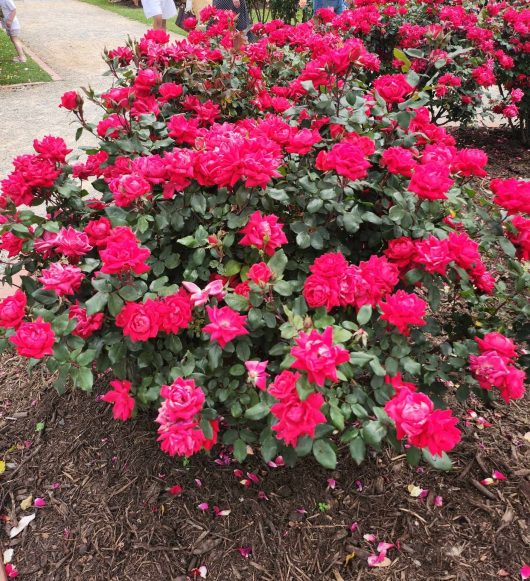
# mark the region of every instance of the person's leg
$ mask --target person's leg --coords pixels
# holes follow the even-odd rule
[[[153,16],[153,27],[155,30],[158,29],[163,29],[164,27],[164,21],[162,18],[162,14]]]
[[[22,45],[18,37],[18,33],[13,33],[13,31],[10,35],[10,38],[17,52],[18,56],[17,58],[19,62],[26,62],[26,57],[22,47]]]
[[[162,19],[162,29],[166,31],[167,23],[166,19]]]

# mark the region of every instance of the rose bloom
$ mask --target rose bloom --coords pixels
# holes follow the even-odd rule
[[[349,352],[345,349],[339,346],[333,344],[333,328],[330,326],[321,334],[313,328],[309,334],[301,332],[295,340],[296,346],[292,347],[290,354],[296,359],[291,367],[307,372],[308,380],[322,387],[328,378],[334,382],[338,381],[337,374],[337,366],[349,360]]]
[[[282,440],[288,445],[296,447],[299,436],[308,436],[314,439],[316,426],[319,424],[326,423],[326,416],[320,411],[324,403],[324,399],[321,393],[312,393],[303,401],[293,398],[289,398],[271,406],[271,414],[279,420],[272,428],[277,434],[277,438]]]
[[[158,430],[159,436],[157,440],[160,444],[161,450],[173,457],[174,455],[189,457],[200,451],[205,443],[205,438],[198,421],[188,420],[184,420],[178,422],[161,425]]]
[[[440,240],[434,236],[430,236],[421,242],[416,243],[416,262],[421,265],[428,272],[432,274],[437,273],[445,277],[448,264],[453,261],[454,257],[450,250],[448,240],[444,239]]]
[[[385,300],[380,302],[379,306],[382,312],[381,319],[386,321],[395,326],[404,336],[408,336],[410,332],[409,326],[423,326],[427,323],[424,319],[427,303],[414,294],[410,294],[402,290],[398,290],[397,292],[391,295],[387,295]]]
[[[511,400],[520,399],[524,396],[525,392],[524,384],[526,376],[525,372],[513,366],[508,366],[508,372],[505,377],[503,382],[499,387],[501,396],[506,403],[510,403]]]
[[[335,279],[341,276],[348,267],[348,263],[340,251],[338,252],[328,252],[316,258],[310,268],[312,273],[321,277]]]
[[[407,269],[412,263],[413,265],[416,255],[416,246],[413,240],[404,236],[388,242],[388,246],[384,253],[389,260],[395,264],[401,269]]]
[[[343,176],[352,181],[355,181],[366,177],[371,164],[366,158],[366,154],[361,146],[345,141],[333,146],[330,151],[320,151],[316,158],[315,167],[322,171],[326,171],[335,170],[338,174]]]
[[[395,421],[398,440],[408,436],[414,436],[420,434],[423,430],[434,408],[433,404],[429,397],[425,394],[413,391],[409,388],[403,385],[394,397],[385,404],[385,410],[389,417]]]
[[[471,355],[469,359],[470,363],[470,367],[472,374],[479,383],[480,387],[488,390],[494,387],[501,388],[509,371],[506,358],[498,354],[494,351],[488,351],[478,356]]]
[[[16,236],[12,232],[8,231],[1,235],[0,236],[0,248],[8,253],[8,257],[13,257],[18,255],[21,251],[25,240]]]
[[[279,218],[274,215],[262,215],[259,210],[250,215],[247,225],[240,231],[244,235],[240,242],[240,245],[253,246],[259,249],[263,249],[267,255],[272,256],[277,248],[288,242],[283,230],[283,225],[279,222]]]
[[[451,169],[451,173],[458,173],[463,176],[471,176],[484,177],[488,174],[484,169],[488,162],[488,157],[486,153],[479,149],[463,149],[458,151],[452,162]]]
[[[191,379],[186,380],[181,377],[177,377],[171,385],[162,385],[160,392],[160,396],[165,400],[160,409],[158,421],[173,422],[192,419],[202,410],[205,400],[205,396],[201,388],[196,386],[195,381]]]
[[[190,300],[190,295],[182,289],[178,293],[159,299],[160,330],[169,333],[177,333],[182,329],[187,328],[192,319],[192,308]]]
[[[105,248],[107,243],[107,239],[112,229],[112,225],[109,219],[105,217],[101,217],[97,220],[92,220],[88,222],[84,229],[84,231],[88,238],[90,244],[99,248]]]
[[[82,100],[76,91],[70,91],[63,94],[61,98],[61,104],[58,106],[66,109],[71,111],[76,110],[78,106],[82,104]]]
[[[414,169],[416,167],[417,163],[411,150],[401,147],[395,146],[397,147],[390,147],[384,151],[380,161],[381,167],[386,167],[390,173],[400,175],[407,177],[411,177]]]
[[[74,259],[84,255],[92,249],[92,246],[89,244],[87,235],[83,232],[79,232],[70,226],[67,228],[61,228],[54,241],[55,249],[57,252]]]
[[[248,381],[254,385],[260,390],[265,391],[266,389],[266,381],[269,374],[265,372],[268,364],[268,360],[263,361],[245,361],[245,368],[247,369],[247,373]]]
[[[85,276],[82,272],[80,268],[70,265],[65,265],[61,263],[51,263],[48,269],[42,269],[42,275],[38,280],[42,283],[45,290],[50,290],[55,291],[58,296],[70,295],[75,293],[79,288]]]
[[[113,194],[116,206],[121,207],[128,207],[137,199],[151,193],[151,186],[149,182],[141,176],[133,175],[126,175],[113,179],[109,184],[109,188]]]
[[[483,353],[490,351],[496,352],[499,356],[504,357],[509,360],[515,358],[517,355],[517,347],[512,340],[497,332],[491,332],[486,334],[483,339],[476,337],[475,340],[478,345],[480,352]]]
[[[389,104],[400,103],[404,101],[406,96],[413,92],[414,88],[407,82],[405,74],[395,74],[393,75],[384,75],[374,80],[373,85],[378,94]]]
[[[494,203],[508,210],[510,214],[514,214],[518,212],[525,213],[530,213],[530,181],[519,180],[515,178],[503,179],[496,178],[490,182],[490,187],[494,195]]]
[[[40,317],[34,322],[21,323],[15,334],[8,338],[15,346],[19,355],[30,358],[40,359],[46,355],[53,355],[53,347],[55,340],[55,336],[50,323],[44,322]]]
[[[109,383],[114,389],[101,396],[101,400],[113,404],[113,408],[112,412],[115,419],[125,421],[131,417],[135,406],[135,400],[129,393],[132,386],[130,382],[125,380],[121,381],[115,380]]]
[[[265,262],[262,262],[252,265],[247,274],[248,278],[257,285],[263,287],[269,282],[272,277],[272,272]]]
[[[159,331],[159,311],[157,303],[149,298],[145,303],[136,303],[130,302],[126,303],[117,316],[115,322],[118,327],[123,328],[123,334],[130,337],[132,341],[145,341],[156,336]]]
[[[61,137],[45,136],[41,141],[35,140],[34,139],[33,144],[34,149],[39,153],[41,158],[58,163],[65,163],[66,157],[72,150],[67,148],[65,141]]]
[[[145,262],[149,257],[151,253],[147,248],[139,247],[137,239],[133,232],[127,227],[116,227],[112,231],[107,240],[106,248],[100,250],[100,256],[103,263],[102,272],[106,274],[118,274],[132,271],[136,274],[143,274],[151,269]]]
[[[104,316],[102,312],[91,315],[87,315],[86,309],[81,307],[77,301],[76,304],[70,307],[68,315],[69,319],[75,318],[77,322],[76,328],[72,331],[72,334],[80,337],[86,340],[96,331],[102,327]]]
[[[268,393],[278,400],[282,401],[293,398],[298,399],[298,394],[296,388],[296,384],[301,375],[299,372],[292,372],[288,370],[284,370],[280,374],[276,376],[274,380],[268,387]]]
[[[409,438],[409,443],[419,448],[426,448],[434,455],[440,455],[451,450],[457,445],[461,438],[461,431],[455,427],[459,420],[453,417],[450,410],[433,410],[426,423],[423,431],[419,434]]]
[[[424,165],[420,165],[416,166],[414,173],[409,183],[408,190],[417,194],[418,198],[432,200],[443,199],[447,199],[446,194],[454,183],[449,177],[449,170],[447,166],[440,163],[430,162]]]
[[[238,336],[247,335],[248,331],[245,327],[247,317],[236,312],[229,307],[206,307],[207,313],[210,323],[203,328],[203,332],[210,334],[212,340],[216,340],[221,347],[225,347],[226,344]]]
[[[167,102],[173,99],[175,99],[181,96],[183,92],[183,88],[182,85],[175,83],[162,83],[159,88],[160,97],[159,102]]]
[[[17,290],[14,295],[6,297],[6,298],[0,301],[0,328],[18,328],[24,317],[27,300],[25,293],[20,290]]]
[[[312,274],[304,281],[303,295],[309,307],[314,308],[325,306],[328,313],[332,308],[341,305],[339,297],[340,288],[337,279],[325,278],[320,275]]]

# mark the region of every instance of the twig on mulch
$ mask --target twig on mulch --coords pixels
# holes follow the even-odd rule
[[[498,500],[492,492],[491,492],[486,488],[478,481],[474,479],[470,479],[469,482],[480,492],[485,496],[490,499],[493,500]]]

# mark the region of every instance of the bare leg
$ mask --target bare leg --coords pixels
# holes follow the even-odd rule
[[[164,18],[162,21],[162,29],[165,30],[166,30],[166,22],[167,22]]]
[[[163,20],[161,15],[157,15],[153,17],[153,27],[156,31],[156,29],[161,29],[165,28],[165,24],[164,26],[165,21]]]
[[[20,40],[15,36],[10,36],[11,40],[18,54],[18,59],[19,57],[20,62],[26,62],[26,57],[23,50]]]

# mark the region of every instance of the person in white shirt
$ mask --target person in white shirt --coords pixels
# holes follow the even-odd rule
[[[22,45],[19,39],[20,31],[20,24],[16,14],[16,7],[13,0],[0,0],[0,9],[2,13],[2,26],[6,31],[16,49],[18,56],[13,59],[15,62],[19,62],[21,63],[26,62],[26,57],[23,50]]]
[[[153,28],[166,30],[166,21],[171,18],[176,17],[177,11],[174,0],[141,0],[145,16],[149,19],[153,17]],[[132,0],[137,7],[139,4],[139,0]]]

